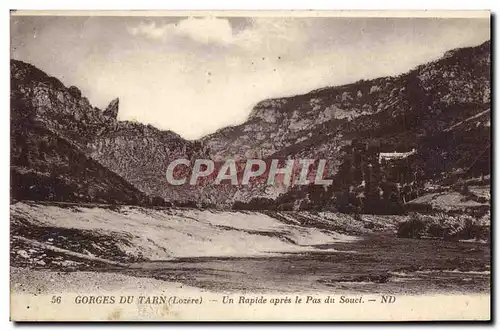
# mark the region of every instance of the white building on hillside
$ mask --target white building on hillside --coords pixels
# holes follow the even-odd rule
[[[390,161],[399,159],[403,159],[415,154],[416,154],[417,151],[414,147],[411,151],[407,152],[398,152],[384,153],[380,153],[379,158],[379,162],[381,162],[383,160]]]

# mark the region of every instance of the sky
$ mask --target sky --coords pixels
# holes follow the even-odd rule
[[[403,73],[420,64],[437,59],[446,51],[454,48],[478,45],[490,38],[490,18],[397,18],[301,17],[241,17],[207,16],[185,17],[107,16],[11,16],[11,58],[28,62],[59,79],[67,86],[77,85],[93,105],[103,109],[116,97],[120,98],[119,119],[151,124],[161,129],[174,131],[187,139],[196,139],[226,126],[244,122],[254,105],[264,99],[301,94],[317,88],[345,84],[360,80]]]

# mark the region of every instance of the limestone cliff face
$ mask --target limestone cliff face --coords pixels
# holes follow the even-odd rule
[[[125,178],[131,183],[148,194],[162,197],[168,200],[188,200],[183,198],[184,194],[183,188],[171,186],[166,180],[166,170],[168,165],[172,160],[180,158],[194,159],[198,155],[203,158],[202,148],[191,142],[185,140],[175,133],[168,131],[162,131],[152,126],[133,122],[119,122],[119,124],[103,131],[86,146],[89,155]]]
[[[11,60],[11,100],[23,100],[26,104],[33,112],[33,117],[38,121],[43,122],[46,127],[60,133],[64,136],[79,143],[84,144],[94,135],[98,133],[99,129],[109,124],[109,118],[106,117],[101,110],[92,106],[89,102],[87,98],[83,97],[79,89],[75,87],[66,88],[58,79],[49,76],[37,68],[29,64],[19,61]]]
[[[183,196],[178,190],[170,190],[165,179],[166,166],[175,158],[194,158],[197,153],[203,154],[203,149],[201,144],[185,140],[171,131],[162,131],[151,126],[138,123],[117,120],[119,109],[119,99],[114,99],[104,111],[92,106],[77,87],[65,87],[58,79],[49,76],[32,65],[19,61],[11,60],[11,102],[14,106],[12,110],[16,115],[12,125],[20,128],[29,122],[47,130],[68,141],[86,155],[113,172],[117,174],[142,191],[152,196],[159,196],[169,201]]]
[[[366,81],[362,80],[351,84],[314,90],[306,94],[283,98],[264,100],[256,105],[245,122],[237,126],[227,127],[203,138],[214,158],[244,158],[256,155],[267,157],[279,156],[288,157],[328,158],[333,166],[331,173],[336,173],[335,165],[342,156],[342,148],[353,140],[380,140],[382,150],[390,152],[397,150],[405,151],[418,146],[423,137],[430,137],[457,123],[482,112],[490,107],[491,93],[490,61],[491,45],[489,41],[479,46],[448,51],[440,60],[422,65],[407,73],[394,77],[385,77]],[[483,127],[487,120],[478,125]]]
[[[117,118],[119,107],[119,99],[117,98],[112,101],[111,102],[104,111],[103,114],[108,117],[113,119],[116,120]]]
[[[91,125],[87,131],[86,124],[102,121],[99,112],[91,107],[86,99],[81,98],[81,94],[77,88],[73,87],[67,90],[56,80],[47,76],[32,66],[14,61],[11,65],[12,72],[11,109],[11,162],[10,166],[11,182],[11,195],[13,199],[123,204],[149,204],[150,200],[146,195],[121,177],[87,155],[84,150],[84,144],[93,130]],[[75,123],[75,118],[85,119],[85,124]],[[92,112],[90,116],[84,115],[84,111]],[[78,132],[72,132],[70,128],[75,128]],[[69,138],[79,137],[78,141]]]

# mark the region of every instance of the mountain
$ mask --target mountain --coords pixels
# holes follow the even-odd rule
[[[319,89],[302,95],[264,100],[256,105],[245,122],[239,125],[224,128],[201,139],[209,147],[213,158],[218,159],[259,157],[268,158],[282,157],[295,158],[328,159],[327,175],[336,179],[333,190],[340,190],[339,168],[351,157],[353,146],[376,146],[377,153],[406,152],[416,149],[415,159],[420,163],[421,180],[431,180],[442,177],[461,169],[467,169],[482,159],[480,173],[489,173],[489,161],[491,89],[491,42],[487,41],[481,45],[448,51],[438,60],[419,66],[413,70],[395,77],[386,77],[369,80],[363,80],[350,84]]]
[[[390,181],[411,182],[426,182],[438,180],[458,171],[470,175],[489,174],[491,97],[491,42],[487,41],[481,45],[448,51],[441,58],[394,77],[385,77],[315,90],[305,94],[261,101],[253,109],[243,124],[224,128],[197,141],[188,141],[173,132],[134,122],[117,120],[120,99],[114,99],[105,110],[94,108],[76,87],[65,87],[58,79],[51,77],[28,63],[11,60],[11,102],[24,105],[15,111],[23,112],[25,107],[31,111],[30,117],[39,129],[33,131],[33,142],[37,141],[36,135],[44,136],[55,135],[57,140],[78,152],[81,158],[87,158],[125,180],[144,194],[170,201],[231,206],[236,202],[248,203],[252,199],[260,198],[260,202],[316,199],[323,189],[288,187],[269,187],[262,183],[252,186],[206,185],[194,186],[186,185],[173,187],[166,181],[165,170],[171,161],[178,158],[194,159],[210,157],[215,160],[258,158],[303,158],[328,160],[326,176],[335,180],[329,189],[328,202],[349,186],[366,187],[371,177],[380,182],[380,175],[387,179],[378,186],[393,187]],[[396,161],[379,169],[380,155],[399,155],[411,155],[418,170]],[[367,173],[369,167],[376,169],[374,174]],[[40,162],[53,162],[49,159],[42,158]],[[14,140],[13,150],[20,143]]]
[[[439,60],[422,65],[407,73],[394,77],[385,77],[341,86],[322,88],[302,95],[261,101],[255,106],[247,121],[237,126],[227,127],[203,138],[214,158],[248,157],[259,154],[263,157],[288,156],[295,157],[327,158],[333,161],[334,169],[341,149],[355,139],[362,140],[379,139],[383,151],[406,151],[418,146],[422,139],[436,135],[448,128],[490,108],[490,59],[491,45],[489,40],[480,46],[449,51]],[[486,115],[484,120],[480,126],[485,127],[489,123]]]
[[[73,86],[67,88],[56,78],[50,76],[32,65],[21,61],[11,60],[11,104],[17,104],[23,103],[23,108],[18,109],[19,112],[24,112],[27,106],[31,112],[30,117],[39,122],[43,123],[43,126],[78,144],[82,148],[105,128],[114,125],[116,118],[108,116],[98,108],[92,106],[77,87]]]
[[[160,197],[170,200],[182,197],[182,189],[170,190],[165,178],[166,167],[171,160],[181,157],[190,159],[203,148],[198,143],[187,141],[171,131],[162,131],[149,125],[126,121],[118,121],[119,99],[114,99],[104,111],[92,106],[77,87],[66,87],[56,78],[52,77],[30,64],[11,59],[11,101],[13,114],[25,114],[21,116],[14,116],[12,120],[13,127],[36,125],[39,129],[32,132],[32,141],[53,139],[52,135],[57,136],[57,141],[66,142],[79,154],[78,160],[83,157],[91,159],[109,172],[114,172],[141,191],[140,194]],[[14,138],[12,148],[16,150],[18,141]],[[116,189],[123,188],[118,183]],[[16,159],[12,159],[15,166]],[[50,138],[44,137],[51,134]],[[52,160],[46,160],[49,164]],[[35,133],[41,135],[36,137]]]
[[[122,204],[147,204],[151,202],[149,198],[122,178],[86,155],[78,145],[49,128],[42,122],[34,118],[34,109],[23,100],[14,98],[11,102],[11,197],[18,200],[37,200],[67,202],[103,203]]]

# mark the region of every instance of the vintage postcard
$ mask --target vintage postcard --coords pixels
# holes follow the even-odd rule
[[[491,269],[491,51],[490,11],[151,11],[11,11],[10,108],[10,268],[11,320],[20,321],[490,321]]]

